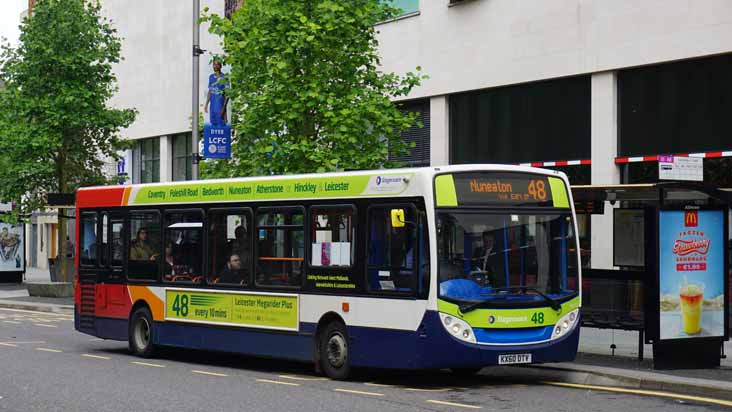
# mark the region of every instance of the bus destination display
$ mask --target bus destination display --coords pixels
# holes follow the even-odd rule
[[[552,206],[552,190],[547,176],[517,173],[473,173],[469,174],[453,174],[457,199],[460,205],[497,204],[502,204],[536,206]]]

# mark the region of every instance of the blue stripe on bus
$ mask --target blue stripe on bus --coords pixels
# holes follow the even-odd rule
[[[517,344],[513,345],[491,346],[467,343],[459,340],[449,334],[442,325],[437,312],[427,311],[418,331],[409,331],[349,326],[348,331],[351,339],[351,361],[353,366],[392,369],[421,369],[488,366],[497,364],[498,355],[508,353],[531,353],[533,362],[538,363],[570,361],[574,359],[579,339],[579,328],[575,328],[571,333],[555,341],[528,345]],[[208,350],[304,361],[312,361],[315,351],[315,323],[300,323],[300,333],[292,333],[242,328],[237,328],[169,322],[155,322],[155,343],[159,345]],[[96,336],[127,341],[127,320],[121,319],[95,318]]]
[[[483,343],[500,343],[498,344],[514,343],[519,344],[523,342],[532,342],[546,340],[552,336],[554,325],[549,326],[534,328],[504,329],[472,328],[477,341]]]

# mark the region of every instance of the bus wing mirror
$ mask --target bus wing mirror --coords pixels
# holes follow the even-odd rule
[[[393,228],[400,228],[405,227],[405,214],[404,209],[391,209],[391,224]]]

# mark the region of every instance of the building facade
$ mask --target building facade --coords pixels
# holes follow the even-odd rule
[[[191,2],[179,2],[128,0],[103,0],[103,13],[112,20],[122,40],[122,55],[124,60],[115,66],[119,90],[110,103],[115,107],[126,108],[135,108],[138,112],[135,122],[122,132],[122,136],[135,142],[133,148],[124,153],[124,172],[129,182],[140,183],[186,180],[191,178],[192,49],[193,9]],[[200,30],[200,47],[206,51],[200,58],[200,71],[199,98],[202,114],[208,86],[208,77],[212,72],[211,59],[221,52],[220,40],[209,33],[207,24],[202,24]],[[224,15],[225,0],[201,0],[201,12],[208,8],[209,12]],[[117,165],[110,164],[110,173],[117,173]]]
[[[404,105],[429,107],[429,130],[420,132],[428,136],[430,165],[488,162],[528,164],[565,170],[574,184],[608,184],[649,182],[658,180],[657,155],[678,154],[704,157],[705,181],[732,188],[732,117],[732,42],[732,2],[721,0],[699,1],[675,0],[555,0],[421,0],[407,2],[408,14],[378,26],[383,70],[404,73],[420,65],[429,77],[405,99]],[[579,222],[595,268],[611,268],[612,260],[612,212]]]

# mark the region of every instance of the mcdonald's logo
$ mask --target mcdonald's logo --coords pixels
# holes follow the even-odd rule
[[[685,227],[697,227],[698,225],[698,211],[694,210],[690,211],[685,211],[685,216],[684,220],[685,224]]]

